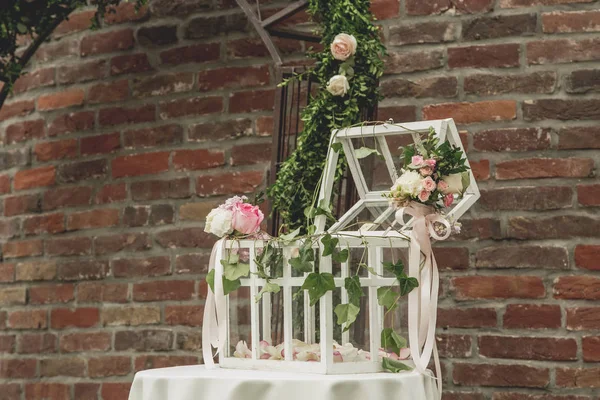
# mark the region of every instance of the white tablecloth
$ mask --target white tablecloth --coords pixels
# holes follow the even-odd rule
[[[135,377],[128,400],[306,400],[436,400],[437,389],[434,379],[421,375],[415,371],[396,374],[388,373],[341,375],[327,375],[224,369],[207,370],[203,365],[157,369],[138,372]]]

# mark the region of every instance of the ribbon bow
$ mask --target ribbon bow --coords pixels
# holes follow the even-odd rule
[[[412,201],[408,206],[397,210],[395,217],[397,222],[404,226],[404,215],[407,214],[413,217],[409,258],[409,276],[418,279],[419,285],[418,290],[413,290],[409,295],[409,338],[411,354],[417,370],[423,374],[427,374],[427,367],[433,353],[436,372],[439,398],[441,398],[442,386],[441,368],[439,358],[435,336],[439,282],[439,274],[436,261],[432,250],[431,239],[444,240],[448,238],[451,231],[451,227],[448,221],[435,212],[434,208]],[[445,227],[440,236],[435,228],[436,223]],[[423,253],[424,264],[421,269],[421,253]]]
[[[225,244],[225,239],[220,239],[213,246],[209,263],[209,271],[214,270],[214,292],[209,288],[204,310],[202,333],[202,345],[203,357],[206,368],[211,369],[216,367],[213,358],[223,350],[225,344],[227,333],[227,301],[224,294],[223,283],[223,267],[220,262]],[[213,357],[212,347],[217,349],[216,353]]]

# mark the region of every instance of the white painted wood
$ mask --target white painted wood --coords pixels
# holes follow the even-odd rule
[[[321,182],[317,205],[321,205],[325,208],[331,204],[331,200],[333,188],[335,181],[335,176],[339,155],[333,148],[331,144],[336,142],[336,137],[333,133],[330,142],[327,158],[323,175],[323,179]],[[326,221],[326,215],[320,215],[315,218],[316,233],[324,232]]]
[[[323,364],[328,372],[333,364],[333,323],[335,323],[333,312],[333,305],[332,292],[328,291],[319,301],[320,309],[320,332],[321,363]],[[331,256],[321,257],[319,267],[321,273],[332,273],[332,263]],[[324,250],[321,244],[320,253]]]
[[[348,304],[348,293],[344,286],[344,279],[350,276],[349,271],[349,267],[348,262],[343,262],[345,263],[341,263],[341,280],[340,284],[341,290],[341,304]],[[349,331],[342,331],[341,340],[341,344],[348,343],[350,338],[349,335]],[[350,262],[350,254],[348,260]],[[336,281],[336,287],[338,284]],[[334,280],[335,282],[335,277]]]
[[[347,165],[349,169],[354,180],[355,186],[360,198],[365,198],[366,193],[369,191],[363,173],[362,173],[359,161],[354,157],[346,157]],[[344,140],[342,142],[344,154],[354,154],[355,150],[351,141],[352,140]]]
[[[249,247],[250,276],[250,299],[251,321],[251,345],[252,359],[257,361],[260,357],[259,350],[259,344],[260,340],[259,333],[259,314],[258,303],[254,300],[258,293],[258,286],[256,283],[256,277],[257,267],[255,261],[255,251],[253,247]]]
[[[293,359],[292,341],[293,335],[293,311],[292,298],[293,294],[292,285],[288,282],[291,278],[291,268],[289,261],[291,253],[288,247],[287,249],[283,249],[284,260],[283,261],[284,268],[283,269],[283,279],[287,283],[283,285],[283,303],[284,307],[283,314],[284,340],[284,353],[286,361],[292,361]]]

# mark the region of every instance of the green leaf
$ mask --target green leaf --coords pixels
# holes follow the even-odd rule
[[[266,282],[266,283],[262,288],[260,292],[255,296],[255,301],[258,302],[262,297],[264,293],[269,293],[267,292],[274,293],[279,293],[281,289],[281,288],[278,284],[269,282]]]
[[[385,307],[389,310],[395,309],[397,305],[398,294],[389,287],[381,287],[377,289],[378,304]]]
[[[337,316],[337,324],[340,325],[346,324],[342,331],[347,331],[351,325],[356,319],[360,311],[360,308],[350,302],[349,304],[341,304],[337,305],[334,311]]]
[[[206,277],[206,281],[212,292],[214,293],[214,280],[215,270],[213,269],[209,271]]]
[[[284,234],[279,236],[286,244],[293,241],[300,233],[300,228],[297,228],[297,229],[287,234]]]
[[[364,146],[354,151],[356,152],[355,153],[355,157],[358,159],[362,159],[367,157],[372,154],[381,155],[378,150],[370,148],[364,147]]]
[[[382,264],[384,269],[391,273],[397,278],[398,278],[402,275],[404,270],[404,266],[403,262],[399,259],[396,263],[388,262],[383,262]]]
[[[314,252],[310,240],[307,240],[305,244],[299,249],[299,256],[289,260],[291,267],[300,272],[310,272],[313,270]]]
[[[332,238],[332,237],[328,232],[321,240],[322,244],[324,245],[323,252],[322,256],[325,257],[331,255],[334,251],[336,247],[339,242],[339,238]]]
[[[391,350],[398,355],[400,354],[400,349],[404,348],[408,345],[406,339],[400,336],[391,328],[384,328],[381,333],[381,344],[383,348]]]
[[[469,186],[470,184],[470,175],[469,173],[465,171],[466,172],[462,172],[461,176],[462,188],[462,193],[460,194],[464,193]]]
[[[223,276],[230,281],[234,281],[242,277],[247,277],[249,273],[250,269],[250,264],[237,262],[239,258],[236,254],[234,259],[230,256],[229,260],[220,260],[223,267]],[[237,261],[234,263],[231,261],[233,260]]]
[[[349,251],[348,249],[344,249],[340,251],[335,251],[332,256],[332,260],[336,262],[343,263],[347,261],[349,256]]]
[[[336,143],[332,143],[331,147],[335,152],[339,153],[343,151],[343,145],[341,143],[337,142]]]
[[[27,26],[25,24],[21,23],[17,23],[16,28],[17,26],[17,31],[21,34],[26,34],[27,32]]]
[[[401,362],[396,360],[391,359],[388,357],[383,357],[382,360],[382,368],[393,373],[398,373],[404,371],[410,371],[413,369],[412,368]]]
[[[364,263],[360,263],[359,266],[364,268],[368,270],[371,274],[376,276],[380,276],[375,269],[371,267]]]
[[[320,298],[328,292],[335,289],[335,284],[333,275],[330,273],[321,273],[311,272],[306,278],[301,288],[304,290],[308,290],[308,293],[310,297],[310,304],[311,306],[315,305]]]
[[[408,294],[413,290],[419,286],[419,283],[417,279],[413,277],[409,277],[404,274],[405,275],[399,278],[398,278],[400,289],[400,296],[404,296]]]
[[[239,279],[232,281],[228,280],[223,276],[222,278],[224,295],[227,295],[232,292],[236,290],[241,286],[241,282]],[[213,269],[207,274],[206,279],[208,285],[213,293],[215,292],[214,285],[215,270]]]
[[[360,284],[360,279],[357,275],[350,277],[346,277],[344,282],[344,286],[348,294],[348,301],[358,307],[360,306],[360,300],[364,293]]]

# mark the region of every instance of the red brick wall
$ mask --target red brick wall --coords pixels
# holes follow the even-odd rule
[[[15,95],[0,111],[0,129],[4,146],[0,151],[0,231],[3,260],[0,271],[0,399],[88,399],[123,400],[136,370],[199,362],[201,312],[207,255],[213,240],[201,231],[206,212],[229,194],[252,192],[263,184],[269,160],[274,78],[268,55],[231,0],[158,0],[139,16],[126,5],[97,32],[86,30],[91,11],[77,12],[36,55],[29,75],[18,82]],[[599,3],[588,0],[380,0],[374,2],[390,54],[382,87],[387,99],[381,103],[380,117],[401,121],[452,116],[460,125],[484,195],[465,223],[460,240],[442,244],[438,253],[444,272],[438,331],[445,372],[446,399],[531,400],[594,400],[600,385],[600,308],[593,300],[600,300],[600,219],[596,216],[600,187],[594,175],[600,144],[600,39]],[[285,53],[302,60],[303,44],[280,41]]]

